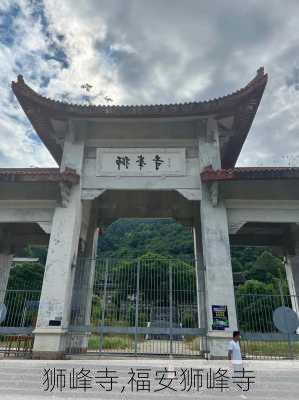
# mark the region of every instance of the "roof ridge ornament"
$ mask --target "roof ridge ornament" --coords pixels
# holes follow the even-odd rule
[[[20,83],[24,84],[25,83],[24,80],[22,73],[21,75],[20,73],[17,77],[17,82]]]
[[[264,71],[264,67],[262,65],[257,71],[257,76],[260,77],[265,75]]]

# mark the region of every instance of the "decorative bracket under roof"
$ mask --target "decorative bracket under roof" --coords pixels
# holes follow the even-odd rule
[[[217,207],[219,202],[219,186],[218,182],[209,182],[208,185],[209,196],[213,207]]]
[[[176,189],[180,194],[188,200],[194,201],[201,200],[201,190],[199,189]]]
[[[107,189],[83,189],[82,192],[81,196],[82,200],[93,200],[96,198],[101,196],[106,190]]]
[[[242,227],[243,226],[245,225],[246,221],[239,221],[237,222],[233,222],[228,224],[229,228],[229,233],[232,234],[236,234]]]

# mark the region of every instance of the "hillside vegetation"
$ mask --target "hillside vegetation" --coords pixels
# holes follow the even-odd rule
[[[191,229],[178,224],[172,220],[143,220],[124,219],[114,222],[99,239],[98,252],[98,257],[108,257],[126,260],[151,254],[157,256],[181,258],[187,259],[194,257],[193,246],[193,237]],[[285,279],[284,266],[282,260],[271,253],[270,249],[266,248],[240,247],[231,249],[233,270],[235,281],[238,287],[238,292],[245,293],[279,293],[279,287],[287,294],[287,287]],[[46,250],[28,248],[24,253],[29,256],[37,256],[42,261],[38,264],[21,264],[12,269],[9,282],[9,288],[31,288],[35,289],[42,286],[43,266],[46,256]]]

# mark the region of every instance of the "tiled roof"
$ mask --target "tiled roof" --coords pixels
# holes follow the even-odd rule
[[[73,169],[67,168],[62,172],[60,172],[59,168],[25,168],[21,169],[15,168],[0,168],[0,182],[58,182],[73,184],[77,184],[80,178],[77,174]]]
[[[172,118],[185,117],[194,118],[201,117],[205,118],[211,115],[218,119],[233,116],[233,124],[231,134],[223,144],[221,148],[221,159],[223,168],[234,167],[257,110],[267,82],[268,76],[261,67],[254,78],[245,87],[228,95],[206,101],[172,104],[140,105],[127,106],[123,105],[109,106],[104,105],[92,106],[73,104],[53,100],[39,95],[25,83],[23,77],[19,74],[17,82],[12,82],[12,89],[24,111],[36,131],[56,161],[60,164],[62,153],[62,145],[57,141],[54,120],[67,123],[70,118],[96,118],[100,119],[119,118],[139,119],[144,118]]]
[[[253,91],[265,85],[267,81],[267,74],[264,73],[264,69],[262,66],[257,72],[256,77],[244,87],[228,95],[204,101],[191,102],[185,103],[162,104],[146,105],[96,105],[81,105],[58,101],[42,96],[37,93],[26,84],[22,75],[18,76],[17,82],[12,82],[12,88],[17,98],[26,97],[30,98],[41,105],[51,108],[53,111],[66,113],[77,116],[82,115],[89,117],[143,117],[184,116],[207,114],[214,112],[224,111],[233,107]]]
[[[213,170],[210,166],[201,173],[201,178],[203,182],[214,181],[242,180],[248,180],[281,179],[299,179],[299,167],[242,167],[230,169],[225,169]]]

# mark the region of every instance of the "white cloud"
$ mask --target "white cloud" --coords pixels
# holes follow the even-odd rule
[[[283,162],[286,156],[299,154],[299,129],[298,125],[299,91],[292,85],[294,69],[299,66],[299,48],[298,41],[299,5],[296,0],[289,0],[287,8],[283,2],[274,0],[241,2],[227,1],[199,2],[195,0],[189,0],[187,4],[179,0],[150,1],[142,0],[128,0],[124,2],[112,0],[43,0],[2,0],[0,6],[0,24],[6,21],[4,13],[17,4],[21,11],[13,18],[13,43],[0,43],[0,85],[1,94],[0,165],[20,166],[31,165],[53,165],[53,161],[42,145],[33,138],[28,122],[11,94],[9,83],[21,72],[28,83],[41,93],[51,97],[77,102],[83,100],[81,85],[87,82],[93,86],[91,93],[93,103],[101,103],[105,94],[114,100],[114,104],[133,103],[155,103],[196,100],[224,95],[247,83],[259,66],[264,64],[270,78],[261,106],[239,160],[239,165]]]

